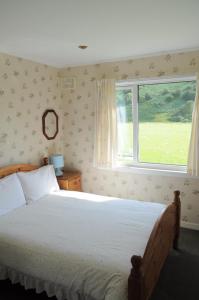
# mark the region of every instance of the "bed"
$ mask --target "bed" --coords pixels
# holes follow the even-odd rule
[[[174,202],[167,206],[153,203],[99,196],[80,192],[61,191],[44,197],[32,204],[19,208],[12,212],[0,217],[0,280],[9,278],[13,283],[19,282],[27,288],[35,288],[38,293],[45,290],[49,296],[55,295],[60,300],[66,299],[71,300],[81,299],[90,300],[145,300],[149,299],[159,277],[160,272],[172,246],[177,249],[178,244],[180,221],[180,204],[179,191],[174,191]],[[32,165],[15,165],[0,169],[0,178],[20,171],[27,172],[39,168]]]

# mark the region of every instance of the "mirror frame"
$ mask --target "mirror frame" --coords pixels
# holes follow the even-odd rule
[[[43,113],[42,120],[42,127],[43,135],[47,138],[45,139],[51,140],[55,139],[55,138],[57,135],[59,131],[58,120],[58,116],[56,112],[54,112],[56,111],[52,109],[48,109]],[[53,113],[55,115],[56,121],[56,130],[54,135],[49,137],[46,132],[46,124],[45,120],[47,115],[49,114],[47,113]]]

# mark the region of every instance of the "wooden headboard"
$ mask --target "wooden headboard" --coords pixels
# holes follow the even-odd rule
[[[10,175],[17,172],[26,172],[34,170],[38,168],[39,168],[39,166],[28,164],[14,164],[16,165],[11,165],[6,167],[0,168],[0,178],[2,178],[6,176]]]

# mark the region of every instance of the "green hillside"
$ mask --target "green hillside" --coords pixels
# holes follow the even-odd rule
[[[168,83],[141,85],[139,87],[139,121],[142,122],[190,122],[192,113],[194,99],[195,97],[196,84],[194,80],[190,82]],[[120,119],[124,122],[130,122],[132,119],[132,111],[131,96],[132,98],[131,90],[117,90],[117,103],[119,110],[123,111]],[[124,109],[127,111],[124,114]]]

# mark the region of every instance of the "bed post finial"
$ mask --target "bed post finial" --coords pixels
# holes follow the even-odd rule
[[[128,300],[141,300],[143,299],[142,295],[143,291],[142,287],[143,285],[143,278],[141,269],[142,263],[142,258],[141,256],[134,255],[131,259],[132,267],[130,275],[128,281]]]
[[[44,166],[48,165],[48,157],[44,157],[43,160],[43,164]]]
[[[180,200],[180,192],[181,191],[177,190],[175,191],[174,192],[174,202],[179,202]]]
[[[180,222],[181,208],[180,193],[181,192],[177,190],[175,191],[174,192],[174,202],[176,209],[176,219],[175,230],[175,234],[173,244],[173,248],[177,250],[178,248],[179,239],[180,231]]]

